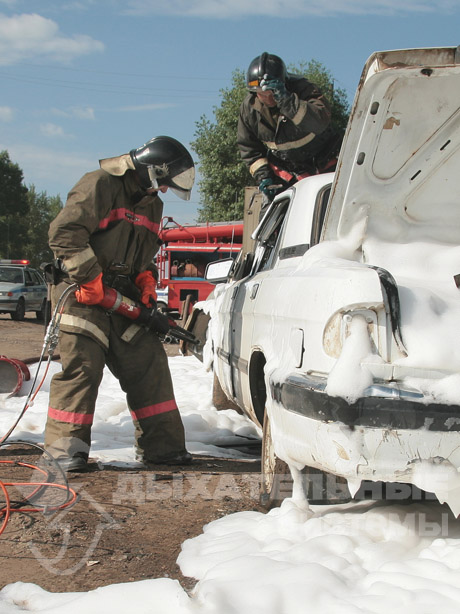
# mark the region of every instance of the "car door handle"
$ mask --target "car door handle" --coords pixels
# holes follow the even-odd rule
[[[259,286],[259,284],[254,284],[251,290],[250,299],[253,300],[254,300],[257,294]]]

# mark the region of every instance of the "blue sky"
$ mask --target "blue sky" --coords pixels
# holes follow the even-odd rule
[[[98,159],[123,154],[159,134],[174,136],[188,146],[194,137],[197,122],[203,114],[213,121],[213,107],[220,105],[220,90],[230,85],[232,72],[237,68],[245,71],[251,60],[264,51],[280,55],[288,64],[315,59],[329,69],[339,87],[345,89],[351,103],[364,64],[373,51],[411,47],[456,46],[460,44],[460,0],[266,0],[256,3],[240,0],[59,0],[0,0],[0,150],[7,150],[12,160],[22,168],[26,185],[34,184],[37,190],[65,198],[68,191],[84,172],[98,168]],[[168,192],[164,198],[166,215],[171,215],[180,223],[194,223],[199,205],[199,191],[195,189],[190,203],[184,203]]]

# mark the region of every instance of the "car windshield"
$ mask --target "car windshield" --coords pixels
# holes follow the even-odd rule
[[[23,274],[22,270],[16,268],[8,267],[0,267],[0,282],[15,283],[23,283]]]

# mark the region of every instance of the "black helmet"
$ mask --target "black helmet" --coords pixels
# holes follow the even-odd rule
[[[138,173],[143,188],[153,188],[157,189],[161,186],[168,186],[178,196],[184,200],[189,200],[195,177],[194,163],[188,150],[178,141],[171,137],[159,136],[153,138],[142,146],[129,152],[135,168]]]
[[[278,79],[285,83],[287,71],[284,62],[280,57],[265,52],[252,60],[247,71],[246,80],[247,86],[250,91],[256,91],[260,86],[260,82],[267,74],[269,79]]]

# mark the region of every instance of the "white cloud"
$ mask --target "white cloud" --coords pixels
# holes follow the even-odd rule
[[[68,137],[70,135],[66,135],[62,127],[52,123],[40,124],[40,131],[43,136],[51,138],[60,137],[60,138],[64,137]]]
[[[11,121],[13,118],[13,109],[9,107],[5,106],[0,106],[0,121],[7,122]]]
[[[0,14],[0,65],[9,65],[29,59],[43,58],[60,62],[66,62],[82,55],[104,51],[104,44],[86,35],[77,34],[70,37],[60,34],[58,23],[37,14],[23,14],[10,17]]]
[[[51,109],[52,114],[56,116],[68,118],[75,118],[85,120],[95,120],[95,110],[91,107],[76,106],[70,108],[66,110],[62,109],[54,108]]]
[[[398,0],[335,0],[266,0],[262,3],[252,2],[245,0],[169,0],[165,2],[161,0],[128,0],[125,4],[125,12],[132,14],[163,14],[193,17],[216,18],[238,18],[247,16],[260,15],[271,17],[281,17],[295,18],[303,16],[309,16],[327,17],[345,14],[366,15],[370,14],[391,15],[414,13],[450,12],[458,7],[458,0],[406,0],[402,2]]]
[[[94,120],[95,116],[94,109],[90,107],[72,107],[71,112],[73,116],[79,119],[88,120]]]
[[[50,111],[55,116],[67,118],[72,117],[72,114],[68,111],[61,109],[55,108],[51,108]]]

